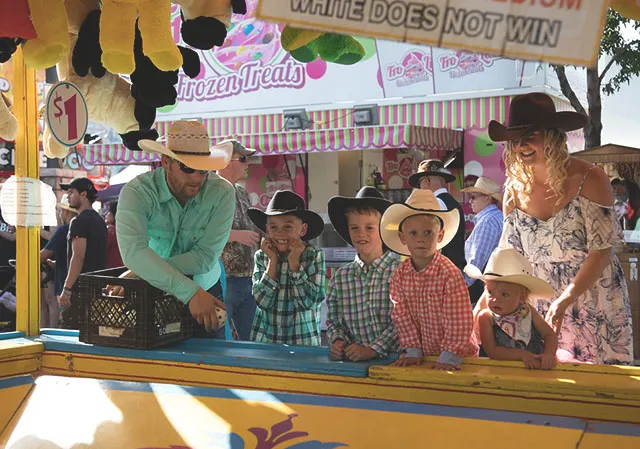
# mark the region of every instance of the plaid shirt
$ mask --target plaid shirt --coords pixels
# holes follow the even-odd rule
[[[474,228],[465,243],[465,258],[468,264],[471,264],[483,271],[487,263],[492,252],[495,250],[499,243],[503,228],[503,214],[495,205],[491,204],[478,213],[474,218]],[[471,286],[477,280],[464,275],[467,286]]]
[[[279,259],[276,273],[278,281],[273,280],[267,273],[268,257],[262,250],[256,251],[252,291],[258,307],[253,324],[252,339],[258,342],[297,345],[320,345],[320,310],[325,294],[325,281],[326,271],[323,251],[308,244],[300,257],[300,268],[298,272],[291,272],[286,257]]]
[[[357,255],[354,261],[340,268],[331,280],[327,296],[328,312],[328,337],[331,344],[338,339],[344,340],[347,345],[354,343],[367,346],[374,350],[381,357],[397,350],[397,336],[391,318],[391,314],[393,306],[389,298],[389,282],[394,271],[401,262],[392,251],[388,251],[374,262],[367,268],[362,260]]]
[[[432,262],[420,272],[416,272],[410,258],[403,261],[393,274],[390,285],[390,296],[394,306],[392,317],[399,338],[400,346],[413,356],[428,355],[444,355],[449,352],[455,359],[467,356],[477,356],[478,350],[473,333],[473,318],[469,294],[460,270],[446,257],[437,252]]]

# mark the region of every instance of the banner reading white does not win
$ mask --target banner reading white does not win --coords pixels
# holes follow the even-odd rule
[[[604,21],[608,6],[608,0],[260,0],[258,15],[263,20],[289,24],[298,28],[317,29],[339,33],[426,44],[438,47],[461,49],[521,59],[543,60],[552,63],[591,66],[596,60]]]

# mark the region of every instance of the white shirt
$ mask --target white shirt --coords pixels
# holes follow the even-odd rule
[[[443,193],[448,193],[448,190],[445,188],[441,188],[433,192],[437,199],[441,209],[445,211],[449,209],[447,207],[445,204],[438,196]]]

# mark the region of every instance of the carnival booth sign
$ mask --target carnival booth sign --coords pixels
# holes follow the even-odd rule
[[[593,66],[597,58],[603,26],[609,4],[609,0],[489,0],[481,2],[469,0],[306,0],[261,0],[258,10],[259,18],[268,21],[288,24],[295,27],[424,44],[439,47],[469,50],[473,52],[494,54],[519,59],[542,60],[552,63],[588,66]]]
[[[83,141],[86,131],[88,123],[88,114],[86,102],[82,94],[74,84],[67,82],[60,82],[52,87],[47,98],[46,105],[46,121],[51,133],[59,143],[67,147],[72,147]]]

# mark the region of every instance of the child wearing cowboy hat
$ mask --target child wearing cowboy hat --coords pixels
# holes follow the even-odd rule
[[[381,216],[391,204],[379,192],[376,188],[367,186],[362,188],[354,198],[335,196],[328,201],[328,211],[329,217],[336,231],[344,241],[355,248],[357,253],[354,261],[340,268],[331,279],[327,295],[328,315],[328,335],[330,347],[330,359],[335,360],[365,361],[378,357],[383,357],[397,349],[397,337],[391,317],[393,305],[389,298],[389,280],[400,262],[399,258],[384,246],[380,236],[379,225]]]
[[[248,215],[253,224],[268,236],[262,240],[261,249],[256,252],[252,291],[258,307],[254,319],[251,338],[257,342],[297,345],[320,345],[320,310],[324,297],[325,275],[326,271],[323,251],[310,244],[302,242],[314,239],[322,233],[324,226],[323,219],[316,213],[305,208],[304,201],[300,196],[289,190],[275,192],[265,211],[255,208],[248,208]]]
[[[410,256],[397,267],[390,281],[390,298],[394,305],[392,317],[399,339],[400,345],[404,352],[396,363],[397,367],[421,363],[422,355],[439,355],[438,361],[433,368],[444,370],[459,370],[463,357],[477,356],[478,350],[473,332],[473,315],[468,291],[461,272],[454,263],[440,253],[440,249],[449,243],[458,230],[460,216],[457,210],[443,211],[431,190],[414,190],[405,203],[391,205],[382,216],[380,227],[383,242],[394,252]]]
[[[464,270],[469,277],[483,281],[487,295],[487,308],[478,313],[477,322],[483,350],[490,358],[498,360],[521,360],[528,369],[552,369],[556,364],[556,354],[558,343],[556,334],[540,315],[528,302],[529,298],[549,299],[555,296],[553,288],[545,281],[532,275],[533,270],[528,260],[514,249],[508,248],[497,248],[492,254],[483,273],[479,268],[473,265],[467,265]]]

